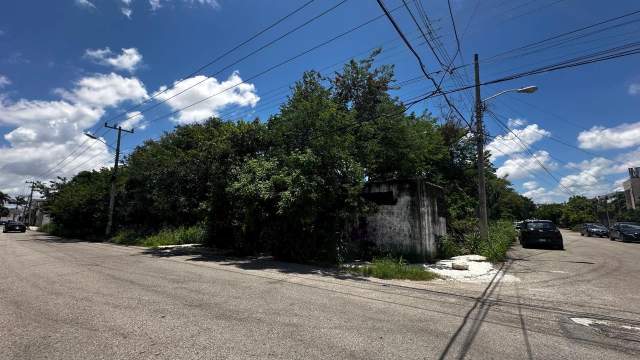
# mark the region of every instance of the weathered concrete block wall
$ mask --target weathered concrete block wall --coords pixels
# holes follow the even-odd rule
[[[436,257],[439,238],[446,233],[446,221],[438,212],[438,200],[442,195],[442,189],[421,179],[414,180],[379,182],[368,184],[365,190],[365,196],[376,202],[378,206],[378,212],[367,217],[365,236],[366,240],[373,242],[380,249],[427,259]]]

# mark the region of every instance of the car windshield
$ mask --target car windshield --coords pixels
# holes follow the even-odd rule
[[[594,229],[602,230],[606,230],[606,228],[604,226],[600,225],[589,225],[589,228]]]
[[[530,222],[528,223],[527,224],[527,229],[532,230],[553,230],[555,229],[555,225],[553,223],[549,222]]]
[[[621,224],[620,227],[623,230],[640,231],[640,225],[630,224]]]

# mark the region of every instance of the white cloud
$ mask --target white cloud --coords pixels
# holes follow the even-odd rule
[[[86,57],[100,64],[114,67],[115,69],[124,70],[131,72],[135,71],[141,63],[143,58],[139,51],[135,48],[123,48],[121,54],[118,55],[113,53],[109,47],[102,49],[88,49],[84,52]]]
[[[149,4],[151,8],[152,11],[155,11],[161,7],[161,3],[160,0],[149,0]]]
[[[528,181],[522,184],[522,185],[525,190],[533,190],[537,188],[538,188],[538,183],[535,181]]]
[[[496,173],[498,177],[505,178],[507,177],[512,180],[524,178],[531,175],[532,173],[543,170],[542,164],[548,169],[554,169],[558,166],[555,162],[551,161],[551,157],[547,151],[542,150],[536,152],[531,156],[516,155],[512,158],[507,160],[497,169]]]
[[[174,83],[174,86],[164,93],[159,93],[168,88],[165,86],[161,87],[157,93],[157,99],[162,100],[166,100],[166,104],[175,111],[180,111],[174,120],[179,123],[184,124],[204,121],[210,117],[218,115],[220,110],[228,106],[249,106],[254,107],[260,99],[256,93],[254,84],[243,83],[241,78],[238,72],[234,72],[226,81],[219,82],[216,78],[201,75],[186,79],[179,83]],[[181,111],[180,109],[191,106]],[[191,105],[197,102],[198,104],[192,106]],[[184,93],[176,95],[185,90]],[[186,89],[195,86],[187,91]]]
[[[75,0],[76,5],[87,8],[96,8],[94,4],[91,1],[87,0]]]
[[[567,194],[557,189],[549,190],[541,186],[537,186],[536,188],[525,191],[522,195],[527,197],[537,204],[545,204],[559,202],[567,198]]]
[[[78,103],[90,105],[96,107],[102,107],[113,106],[125,100],[141,100],[147,98],[147,93],[141,81],[136,78],[126,78],[120,75],[113,73],[108,74],[99,74],[92,77],[83,78],[75,83],[76,87],[72,91],[68,91],[59,89],[55,91],[64,99]]]
[[[508,127],[513,129],[519,127],[524,126],[528,124],[528,121],[520,118],[512,119],[510,118],[508,121]]]
[[[119,0],[121,1],[123,6],[120,9],[123,15],[124,15],[129,19],[131,19],[131,16],[133,12],[131,8],[131,4],[132,0]]]
[[[86,142],[87,138],[83,134],[83,130],[95,125],[105,113],[107,108],[118,106],[128,101],[137,101],[148,97],[143,85],[137,78],[125,78],[113,73],[105,75],[101,74],[79,79],[71,90],[56,90],[62,99],[46,101],[42,100],[20,99],[12,102],[0,95],[0,124],[13,129],[3,136],[9,142],[9,146],[0,147],[0,182],[5,190],[15,193],[16,189],[21,189],[26,177],[42,180],[60,175],[68,177],[79,171],[100,167],[107,163],[111,157],[106,146],[98,141]],[[49,174],[45,174],[47,170],[63,159],[84,142],[84,148],[65,162],[61,168]],[[44,174],[44,179],[36,178]]]
[[[122,14],[126,16],[129,19],[131,19],[132,13],[133,12],[131,8],[122,7],[121,10]]]
[[[11,84],[12,83],[9,78],[4,75],[0,74],[0,88],[2,88],[6,86]]]
[[[631,95],[635,95],[640,94],[640,83],[633,83],[635,84],[630,84],[628,88],[628,93]]]
[[[194,4],[196,3],[202,5],[206,5],[210,6],[214,8],[218,8],[220,6],[218,0],[183,0],[186,2],[190,2],[188,3]]]
[[[566,176],[561,179],[561,184],[570,189],[576,193],[591,196],[601,195],[612,191],[620,184],[612,183],[609,179],[610,176],[626,173],[628,168],[639,165],[640,153],[640,148],[633,151],[621,154],[612,159],[597,157],[577,163],[568,163],[567,168],[581,170],[577,173]]]
[[[640,122],[627,124],[625,123],[611,128],[607,128],[600,126],[595,126],[588,130],[580,132],[578,136],[579,147],[585,149],[619,149],[633,146],[640,145]]]
[[[144,115],[139,111],[133,111],[135,112],[130,112],[126,114],[126,119],[119,124],[123,129],[129,130],[134,129],[145,130],[148,124],[144,120]]]
[[[551,133],[544,129],[540,128],[538,124],[532,124],[520,129],[514,129],[510,132],[504,135],[496,136],[486,148],[491,154],[493,159],[497,158],[504,155],[508,155],[524,151],[521,141],[525,143],[528,146],[542,139],[551,135]]]

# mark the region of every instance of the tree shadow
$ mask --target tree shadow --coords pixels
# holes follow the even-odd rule
[[[244,270],[262,270],[273,271],[285,274],[293,274],[302,275],[309,274],[318,275],[341,279],[347,279],[361,281],[369,281],[363,277],[351,274],[337,267],[324,264],[310,264],[281,261],[275,259],[271,256],[264,255],[254,256],[241,256],[229,251],[222,251],[203,246],[194,246],[192,247],[152,248],[144,250],[143,254],[159,257],[165,257],[187,256],[186,261],[215,263],[216,265],[232,267]]]
[[[94,243],[98,241],[92,241],[84,239],[66,238],[56,236],[43,233],[38,233],[32,234],[26,233],[32,236],[21,239],[16,239],[16,241],[41,241],[51,243]]]

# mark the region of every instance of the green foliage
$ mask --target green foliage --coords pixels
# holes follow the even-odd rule
[[[446,235],[442,237],[440,242],[439,257],[444,259],[449,258],[456,256],[463,255],[465,250],[462,244],[455,240],[455,238],[449,235]]]
[[[505,260],[507,252],[516,238],[517,233],[510,221],[502,220],[490,224],[489,229],[489,237],[488,241],[481,241],[478,232],[469,232],[464,235],[460,241],[451,236],[447,236],[442,239],[440,253],[440,258],[449,258],[460,255],[464,255],[475,254],[485,256],[490,262],[499,262]]]
[[[348,271],[359,275],[368,276],[383,279],[403,279],[421,281],[426,281],[436,279],[439,277],[434,273],[425,269],[420,265],[411,265],[406,263],[402,258],[396,259],[387,257],[374,259],[371,264],[359,267],[353,267],[347,268]]]
[[[595,209],[594,201],[583,196],[571,196],[563,208],[561,220],[561,224],[568,226],[572,226],[576,224],[592,222],[596,222]]]
[[[130,229],[125,228],[118,231],[110,240],[112,242],[116,244],[125,245],[140,245],[144,238],[144,236],[137,231]]]
[[[110,239],[114,243],[124,245],[136,245],[148,247],[154,247],[167,245],[200,244],[204,243],[206,239],[206,231],[204,226],[198,225],[187,227],[181,227],[173,229],[163,229],[156,233],[152,234],[146,234],[130,229],[125,229],[121,230],[114,236]]]
[[[50,222],[39,227],[38,231],[46,233],[50,235],[60,235],[60,232],[57,225],[54,223]]]
[[[118,176],[117,185],[114,242],[125,244],[160,244],[187,241],[180,236],[203,223],[206,230],[187,236],[200,239],[208,245],[243,253],[269,252],[282,259],[342,262],[346,256],[352,228],[361,216],[369,214],[375,208],[360,196],[366,180],[386,180],[422,177],[445,188],[445,213],[454,238],[465,239],[476,231],[477,188],[475,182],[475,143],[466,128],[453,119],[435,119],[427,113],[406,115],[406,106],[389,94],[394,77],[393,66],[374,66],[375,53],[361,61],[351,61],[329,79],[313,71],[305,73],[279,111],[266,121],[228,121],[212,118],[201,123],[179,126],[156,140],[150,140],[139,146],[129,155]],[[111,174],[109,169],[79,173],[70,180],[59,179],[48,185],[37,184],[37,189],[47,200],[45,206],[61,234],[85,238],[101,236],[105,226]],[[527,217],[532,203],[514,192],[508,181],[496,178],[493,169],[487,163],[491,219]]]
[[[47,210],[51,216],[52,222],[56,224],[56,231],[61,235],[75,237],[94,237],[102,234],[106,226],[111,173],[107,168],[99,171],[81,172],[68,182],[54,182],[58,190],[47,199]]]
[[[533,216],[538,219],[549,220],[553,222],[557,225],[562,225],[561,220],[564,210],[564,204],[539,204],[534,212]]]
[[[197,244],[201,244],[205,241],[206,233],[204,227],[200,226],[193,226],[189,227],[182,227],[175,229],[168,229],[162,230],[156,234],[144,238],[140,243],[143,246],[150,247],[154,247],[168,245]]]
[[[486,257],[490,262],[499,262],[504,261],[508,250],[516,239],[517,233],[511,222],[507,221],[498,221],[498,222],[491,224],[489,228],[489,243],[480,248],[479,254]]]

